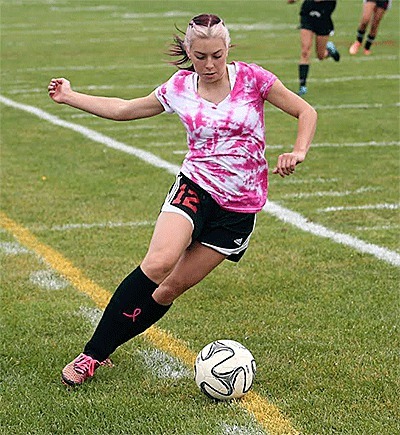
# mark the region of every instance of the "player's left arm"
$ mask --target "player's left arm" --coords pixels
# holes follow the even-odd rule
[[[292,152],[282,154],[278,157],[278,161],[273,173],[281,175],[283,177],[293,173],[297,164],[302,162],[305,158],[315,134],[317,119],[317,113],[315,109],[304,100],[284,86],[280,80],[276,80],[269,92],[266,100],[281,110],[298,119],[298,127],[296,140]]]

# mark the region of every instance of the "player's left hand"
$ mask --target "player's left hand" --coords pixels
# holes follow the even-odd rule
[[[297,153],[294,152],[290,153],[284,153],[279,155],[277,164],[274,170],[273,169],[273,174],[278,174],[282,177],[288,176],[294,173],[296,165],[304,161],[305,157],[305,153]]]

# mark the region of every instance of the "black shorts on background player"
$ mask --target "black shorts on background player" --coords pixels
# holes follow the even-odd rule
[[[310,68],[310,63],[312,40],[315,39],[315,45],[317,57],[320,61],[330,57],[337,63],[340,59],[340,55],[334,43],[329,40],[329,36],[333,35],[334,25],[331,16],[335,9],[337,4],[336,0],[323,0],[319,1],[309,0],[304,0],[301,5],[300,12],[300,27],[301,49],[300,59],[298,67],[299,83],[299,88],[298,95],[302,96],[308,92],[307,84],[307,80]]]
[[[300,12],[300,28],[309,30],[313,32],[317,35],[330,35],[334,29],[334,25],[331,16],[336,6],[336,1],[324,1],[318,2],[306,0],[302,4]]]

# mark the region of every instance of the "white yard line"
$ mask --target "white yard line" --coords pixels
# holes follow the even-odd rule
[[[44,226],[31,226],[30,229],[36,232],[39,231],[65,231],[79,229],[105,228],[118,228],[147,226],[151,226],[155,224],[155,221],[136,221],[132,222],[111,222],[89,223],[83,223],[69,224],[50,226],[52,227]]]
[[[48,290],[62,290],[68,286],[69,282],[62,277],[57,274],[56,272],[51,269],[47,269],[43,270],[38,270],[30,273],[30,281],[35,285],[43,289]]]
[[[283,222],[288,223],[302,230],[321,237],[327,238],[335,242],[348,246],[361,252],[370,254],[388,263],[396,266],[400,266],[400,254],[383,247],[365,242],[347,234],[339,233],[329,229],[321,225],[309,222],[307,218],[298,213],[283,207],[269,200],[262,210],[272,215]],[[125,152],[138,158],[156,167],[164,169],[175,175],[179,171],[180,167],[170,163],[158,157],[153,154],[115,140],[88,128],[73,123],[67,122],[36,107],[19,103],[4,97],[0,94],[0,102],[15,109],[27,112],[55,125],[72,130],[94,141],[116,150]]]
[[[371,141],[367,141],[369,142],[349,143],[321,143],[313,144],[312,147],[315,148],[321,148],[325,147],[329,148],[336,147],[367,147],[365,146],[373,147],[377,147],[396,146],[400,145],[400,141],[387,141],[381,142]]]
[[[15,255],[26,254],[30,254],[31,252],[23,246],[17,242],[0,242],[0,253],[2,253],[5,255]]]
[[[326,83],[331,84],[329,83],[347,82],[361,81],[375,80],[379,81],[380,80],[396,80],[396,81],[400,79],[400,74],[392,74],[390,75],[378,75],[368,76],[364,75],[356,76],[350,76],[322,78],[312,78],[308,79],[308,82],[317,83]],[[285,83],[298,83],[298,78],[293,80],[285,80]]]
[[[400,255],[397,253],[388,249],[374,244],[368,243],[347,234],[337,232],[329,229],[321,225],[310,222],[307,218],[296,212],[290,210],[270,201],[264,206],[264,211],[268,212],[284,222],[289,223],[305,231],[323,238],[327,238],[333,241],[350,247],[360,252],[372,255],[388,263],[396,266],[400,266]]]
[[[352,195],[362,194],[368,192],[380,190],[379,188],[367,187],[362,187],[356,190],[336,191],[329,190],[329,191],[306,192],[302,192],[282,195],[281,198],[288,199],[293,199],[291,198],[299,199],[303,198],[322,197],[340,197]]]
[[[104,67],[91,65],[80,65],[70,66],[64,65],[41,67],[37,67],[19,68],[14,71],[18,73],[31,72],[38,72],[43,71],[47,72],[56,71],[93,71],[100,70],[98,71],[113,70],[121,70],[125,69],[129,70],[136,69],[148,69],[152,70],[156,68],[169,68],[170,70],[175,72],[175,69],[170,65],[166,63],[161,62],[156,64],[140,64],[132,62],[132,63],[124,65],[105,65]]]
[[[376,55],[372,56],[368,56],[352,58],[351,61],[354,62],[367,62],[374,61],[372,62],[381,61],[397,61],[400,57],[397,55]],[[265,58],[261,59],[253,59],[252,62],[262,65],[279,64],[279,65],[284,64],[294,65],[298,62],[298,58],[283,59],[281,58]],[[313,63],[319,63],[322,62],[315,58],[311,60]]]
[[[385,209],[390,210],[396,210],[400,208],[400,204],[384,203],[382,204],[373,204],[361,206],[335,206],[324,208],[319,209],[316,211],[321,212],[334,212],[338,211],[357,210],[381,210]]]
[[[108,70],[130,70],[134,68],[151,70],[155,68],[168,68],[175,73],[176,69],[166,62],[161,61],[155,64],[142,63],[135,63],[133,61],[125,64],[113,65],[69,65],[49,66],[19,68],[14,71],[16,72],[35,72],[44,71],[48,72],[54,70],[68,71],[91,70],[97,70],[101,71]],[[394,79],[400,76],[397,74],[395,75],[359,76],[335,77],[322,79],[310,78],[309,80],[316,82],[321,81],[325,82],[336,81],[345,81],[373,79],[376,77],[383,77],[389,79]],[[252,62],[259,64],[267,69],[269,64],[281,64],[296,65],[299,59],[273,59],[253,60]],[[371,61],[376,62],[380,60],[398,61],[399,56],[372,56],[364,58],[366,62]],[[144,37],[137,37],[132,40],[140,42],[144,40]],[[62,34],[62,32],[58,30],[53,30],[51,34]],[[316,63],[321,61],[315,60]]]
[[[51,6],[50,9],[52,11],[62,12],[66,13],[67,12],[73,12],[74,14],[80,12],[102,12],[106,11],[107,12],[120,10],[121,9],[115,6],[110,6],[104,5],[102,6],[77,6],[73,7],[57,6]]]
[[[189,378],[193,377],[193,372],[178,359],[159,349],[151,349],[149,350],[144,350],[138,351],[139,355],[143,358],[144,364],[150,369],[153,374],[162,379],[174,379]]]
[[[396,230],[400,228],[400,225],[378,225],[374,226],[357,226],[355,229],[355,230],[360,231],[381,231],[392,230]]]
[[[314,178],[311,177],[307,178],[285,178],[283,181],[281,178],[273,180],[269,180],[269,184],[278,184],[282,186],[282,185],[289,184],[317,184],[334,183],[338,182],[338,178],[324,178],[320,177]]]

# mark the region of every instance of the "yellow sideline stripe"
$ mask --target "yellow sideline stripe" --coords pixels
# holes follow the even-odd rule
[[[0,211],[0,222],[2,227],[8,231],[22,244],[40,256],[56,271],[69,280],[74,287],[91,298],[99,308],[104,309],[108,303],[111,296],[110,293],[89,279],[77,268],[68,260],[55,250],[39,241],[30,231],[16,223],[6,215]],[[270,403],[252,390],[243,398],[235,403],[248,410],[267,431],[271,435],[292,435],[299,434],[284,417],[276,406]],[[175,338],[170,333],[152,325],[144,334],[156,347],[176,357],[182,361],[187,365],[192,367],[196,356],[186,345],[183,341]]]

